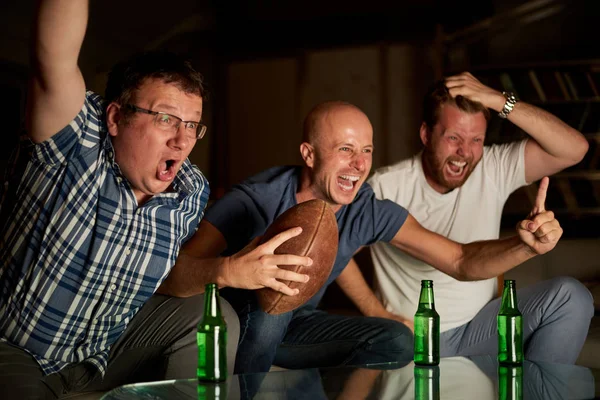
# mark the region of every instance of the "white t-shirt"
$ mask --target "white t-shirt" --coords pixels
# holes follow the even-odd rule
[[[427,182],[422,168],[421,153],[391,166],[378,169],[368,181],[379,199],[389,199],[405,207],[422,226],[460,243],[499,238],[502,211],[506,200],[513,191],[526,184],[525,178],[524,151],[526,140],[507,144],[486,146],[481,160],[463,186],[445,194],[437,193]],[[440,316],[441,331],[446,331],[469,322],[496,293],[496,278],[481,281],[461,282],[414,258],[388,243],[380,242],[370,246],[375,275],[375,291],[387,310],[411,318],[417,310],[421,280],[433,280],[435,307]]]

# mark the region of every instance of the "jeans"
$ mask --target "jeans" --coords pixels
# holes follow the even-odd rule
[[[230,302],[238,314],[240,321],[240,339],[236,356],[235,373],[248,373],[267,372],[273,364],[289,369],[312,368],[348,365],[360,365],[392,362],[405,364],[413,360],[413,336],[409,328],[394,320],[370,317],[334,315],[308,307],[300,308],[294,311],[277,315],[271,315],[263,312],[257,302],[253,292],[236,290],[222,293]],[[401,366],[396,363],[395,368]]]
[[[545,281],[517,290],[517,300],[519,309],[523,316],[523,329],[524,355],[526,360],[567,364],[574,364],[585,341],[593,314],[593,299],[586,287],[575,279],[568,277],[560,277]],[[485,355],[496,356],[498,347],[497,328],[497,315],[502,299],[498,298],[488,303],[468,324],[440,333],[440,353],[441,357],[460,356]]]

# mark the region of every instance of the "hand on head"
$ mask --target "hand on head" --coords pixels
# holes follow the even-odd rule
[[[485,85],[468,72],[463,72],[463,73],[446,78],[445,83],[451,96],[454,98],[459,95],[474,101],[481,103],[486,107],[498,110],[504,106],[505,99],[502,93]]]
[[[299,293],[299,289],[292,289],[281,281],[289,281],[303,283],[308,282],[309,276],[280,268],[279,265],[296,265],[311,266],[312,260],[308,257],[286,254],[274,254],[275,250],[283,243],[301,233],[302,229],[297,227],[289,229],[276,235],[268,241],[259,245],[261,237],[257,237],[239,252],[231,257],[228,263],[227,272],[232,287],[246,289],[259,289],[268,287],[287,295],[295,295]]]
[[[559,223],[555,218],[553,212],[545,210],[545,202],[549,181],[549,177],[544,177],[540,182],[539,187],[534,206],[527,218],[518,224],[517,230],[522,241],[531,248],[531,250],[537,254],[543,254],[553,249],[562,235],[563,231]]]

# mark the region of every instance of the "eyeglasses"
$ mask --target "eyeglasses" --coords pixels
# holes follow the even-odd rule
[[[185,121],[178,117],[164,112],[150,110],[138,107],[132,104],[126,104],[126,107],[135,112],[139,112],[155,116],[154,117],[154,124],[162,130],[172,132],[177,132],[181,124],[184,123],[185,132],[190,138],[197,139],[201,139],[205,134],[208,126],[196,121]]]

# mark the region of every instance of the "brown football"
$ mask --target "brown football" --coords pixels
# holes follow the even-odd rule
[[[261,239],[262,244],[274,236],[288,229],[299,226],[303,229],[301,234],[286,241],[275,250],[274,254],[291,254],[310,257],[314,263],[309,267],[297,265],[281,265],[280,268],[309,275],[310,279],[305,283],[282,281],[292,289],[299,288],[299,293],[294,296],[288,296],[269,288],[257,289],[257,297],[260,305],[264,311],[270,314],[279,314],[291,311],[301,306],[319,291],[331,273],[337,255],[338,245],[338,227],[334,212],[324,200],[314,199],[299,204],[287,210],[273,221]]]

